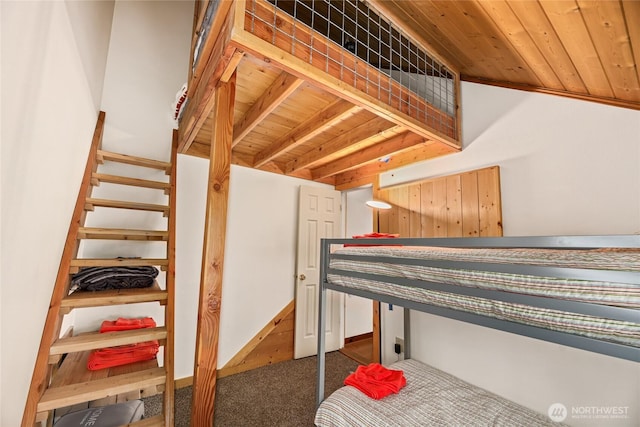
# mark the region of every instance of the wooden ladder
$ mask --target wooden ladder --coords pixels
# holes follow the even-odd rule
[[[46,319],[22,420],[22,427],[32,426],[41,422],[50,424],[53,410],[80,404],[97,405],[138,398],[162,392],[164,396],[162,414],[131,424],[135,426],[174,426],[174,301],[175,261],[175,194],[177,134],[174,130],[170,163],[108,152],[101,149],[105,112],[100,112],[97,122],[88,159],[64,248]],[[160,327],[108,333],[91,333],[60,337],[63,316],[78,308],[114,306],[142,302],[157,302],[164,306],[164,325]],[[165,272],[165,285],[162,289],[156,281],[151,288],[71,292],[70,276],[84,266],[156,266]],[[159,259],[131,258],[99,259],[78,258],[80,242],[86,239],[152,241],[166,242],[166,258]],[[88,370],[86,366],[90,352],[95,349],[144,342],[158,339],[163,351],[163,367],[158,367],[157,361],[141,362],[95,371]],[[151,230],[85,227],[86,216],[96,207],[105,207],[124,212],[135,210],[158,212],[167,217],[167,230]],[[160,205],[91,198],[92,188],[103,183],[157,189],[168,195],[168,205]],[[98,166],[106,162],[125,163],[134,167],[160,169],[170,176],[168,182],[155,181],[98,173]]]

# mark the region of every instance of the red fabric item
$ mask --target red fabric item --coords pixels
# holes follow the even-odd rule
[[[88,360],[87,367],[90,370],[98,370],[122,365],[142,361],[155,359],[159,349],[159,345],[158,341],[149,341],[136,344],[105,348],[93,351],[90,355]]]
[[[375,232],[371,232],[373,233],[369,233],[361,235],[355,235],[351,237],[353,238],[395,238],[399,237],[399,234],[385,233]]]
[[[393,393],[398,393],[399,390],[407,384],[402,370],[391,370],[386,368],[378,363],[372,363],[365,366],[358,366],[355,372],[351,374],[345,379],[344,384],[352,386],[374,399],[381,399]]]
[[[159,345],[158,341],[150,341],[134,344],[100,349],[93,351],[90,355],[87,364],[88,370],[96,370],[108,368],[141,361],[151,360],[155,358],[159,350]],[[157,323],[150,317],[143,318],[119,318],[114,321],[104,320],[98,332],[102,333],[155,327]]]
[[[157,326],[155,322],[151,317],[146,317],[144,318],[119,318],[114,321],[110,321],[106,320],[102,322],[99,332],[102,333],[107,332],[128,330],[144,328],[149,328]]]
[[[365,239],[382,238],[386,239],[391,238],[398,238],[399,234],[373,232],[367,234],[359,235],[355,235],[351,238],[358,239]],[[344,244],[343,247],[352,247],[357,246],[361,247],[380,246],[403,246],[394,244],[393,245],[387,244],[382,244],[378,245],[374,244]]]

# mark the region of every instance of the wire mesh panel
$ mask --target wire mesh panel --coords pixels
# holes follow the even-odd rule
[[[453,138],[457,137],[455,76],[447,67],[432,57],[403,34],[401,30],[392,25],[361,1],[355,0],[248,0],[245,15],[245,30],[278,47],[375,98],[429,126],[440,133]]]

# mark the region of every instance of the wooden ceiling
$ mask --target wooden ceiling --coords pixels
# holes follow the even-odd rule
[[[371,182],[372,177],[382,172],[418,161],[459,151],[457,147],[432,141],[370,111],[277,68],[262,60],[250,55],[243,55],[237,66],[232,149],[232,163],[239,165],[335,185],[339,188],[347,188]],[[210,154],[210,144],[216,116],[212,110],[185,153],[208,158]]]
[[[464,1],[436,0],[369,0],[376,10],[394,22],[461,73],[461,80],[562,95],[640,110],[640,0],[563,0],[559,1],[539,0],[468,0]]]
[[[231,17],[245,15],[244,2],[222,2],[211,32],[220,36],[207,38],[203,57],[190,79],[189,100],[179,130],[179,152],[209,158],[215,120],[212,95],[219,81],[226,82],[233,75],[237,75],[233,119],[232,163],[244,166],[335,185],[339,189],[347,189],[373,182],[379,173],[413,163],[459,151],[460,144],[455,135],[444,135],[382,106],[377,100],[366,99],[355,88],[333,80],[310,64],[288,59],[278,47],[270,44],[272,29],[266,28],[263,39],[246,34],[264,27]],[[640,58],[640,0],[516,0],[512,1],[498,0],[367,0],[370,5],[460,76],[461,80],[554,94],[640,110],[640,75],[637,65]],[[291,25],[291,17],[260,0],[254,4],[279,15],[264,22],[276,23],[279,36],[294,27],[301,36],[304,27]],[[200,23],[208,2],[197,2],[195,22]],[[296,49],[295,55],[306,55],[303,49]],[[233,5],[239,10],[229,13]]]

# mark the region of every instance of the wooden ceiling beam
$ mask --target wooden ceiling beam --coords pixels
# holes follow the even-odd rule
[[[244,52],[240,50],[236,50],[233,54],[228,63],[220,78],[220,82],[228,83],[231,78],[234,74],[237,68],[242,60],[245,56]]]
[[[355,187],[371,181],[374,176],[384,172],[414,163],[436,157],[457,152],[458,150],[440,143],[428,142],[419,145],[412,149],[391,157],[387,162],[380,162],[370,163],[362,167],[344,172],[335,176],[336,181],[335,185],[337,190],[341,191],[346,189]]]
[[[234,126],[232,148],[236,146],[248,133],[272,112],[290,95],[303,83],[303,80],[283,71],[275,80],[271,86],[261,95],[238,123]]]
[[[396,127],[396,124],[376,117],[344,133],[325,144],[321,144],[299,157],[288,162],[285,169],[285,173],[289,175],[302,169],[308,168],[315,164],[332,155],[346,149],[356,150],[360,147],[364,148],[364,141],[375,136],[380,133]]]
[[[188,97],[193,99],[196,89],[199,85],[199,81],[207,78],[207,73],[206,69],[210,64],[210,60],[213,52],[219,49],[218,40],[227,38],[214,36],[223,34],[229,30],[230,18],[229,13],[231,8],[232,2],[222,2],[215,14],[213,21],[208,30],[210,36],[203,40],[197,62],[194,67],[189,67],[189,85],[187,89]],[[194,7],[194,29],[189,59],[194,57],[194,53],[198,39],[203,30],[202,25],[209,1],[202,1]]]
[[[356,168],[365,164],[400,152],[413,147],[416,145],[426,142],[425,138],[412,132],[405,132],[391,138],[342,158],[312,170],[312,176],[314,180],[334,175],[352,169]]]
[[[218,11],[221,21],[216,14],[215,24],[220,23],[220,28],[214,44],[208,56],[204,55],[206,47],[201,54],[198,62],[197,69],[189,82],[188,93],[188,103],[185,108],[179,127],[179,140],[178,153],[186,153],[204,124],[214,105],[214,92],[222,76],[237,50],[236,46],[229,45],[231,34],[231,20],[234,14],[229,13],[229,8],[226,6]],[[211,34],[206,43],[212,43],[209,39],[213,39]]]
[[[259,153],[255,157],[254,167],[260,167],[280,155],[306,142],[353,114],[363,109],[345,100],[338,99],[310,119],[295,128],[282,138]]]

